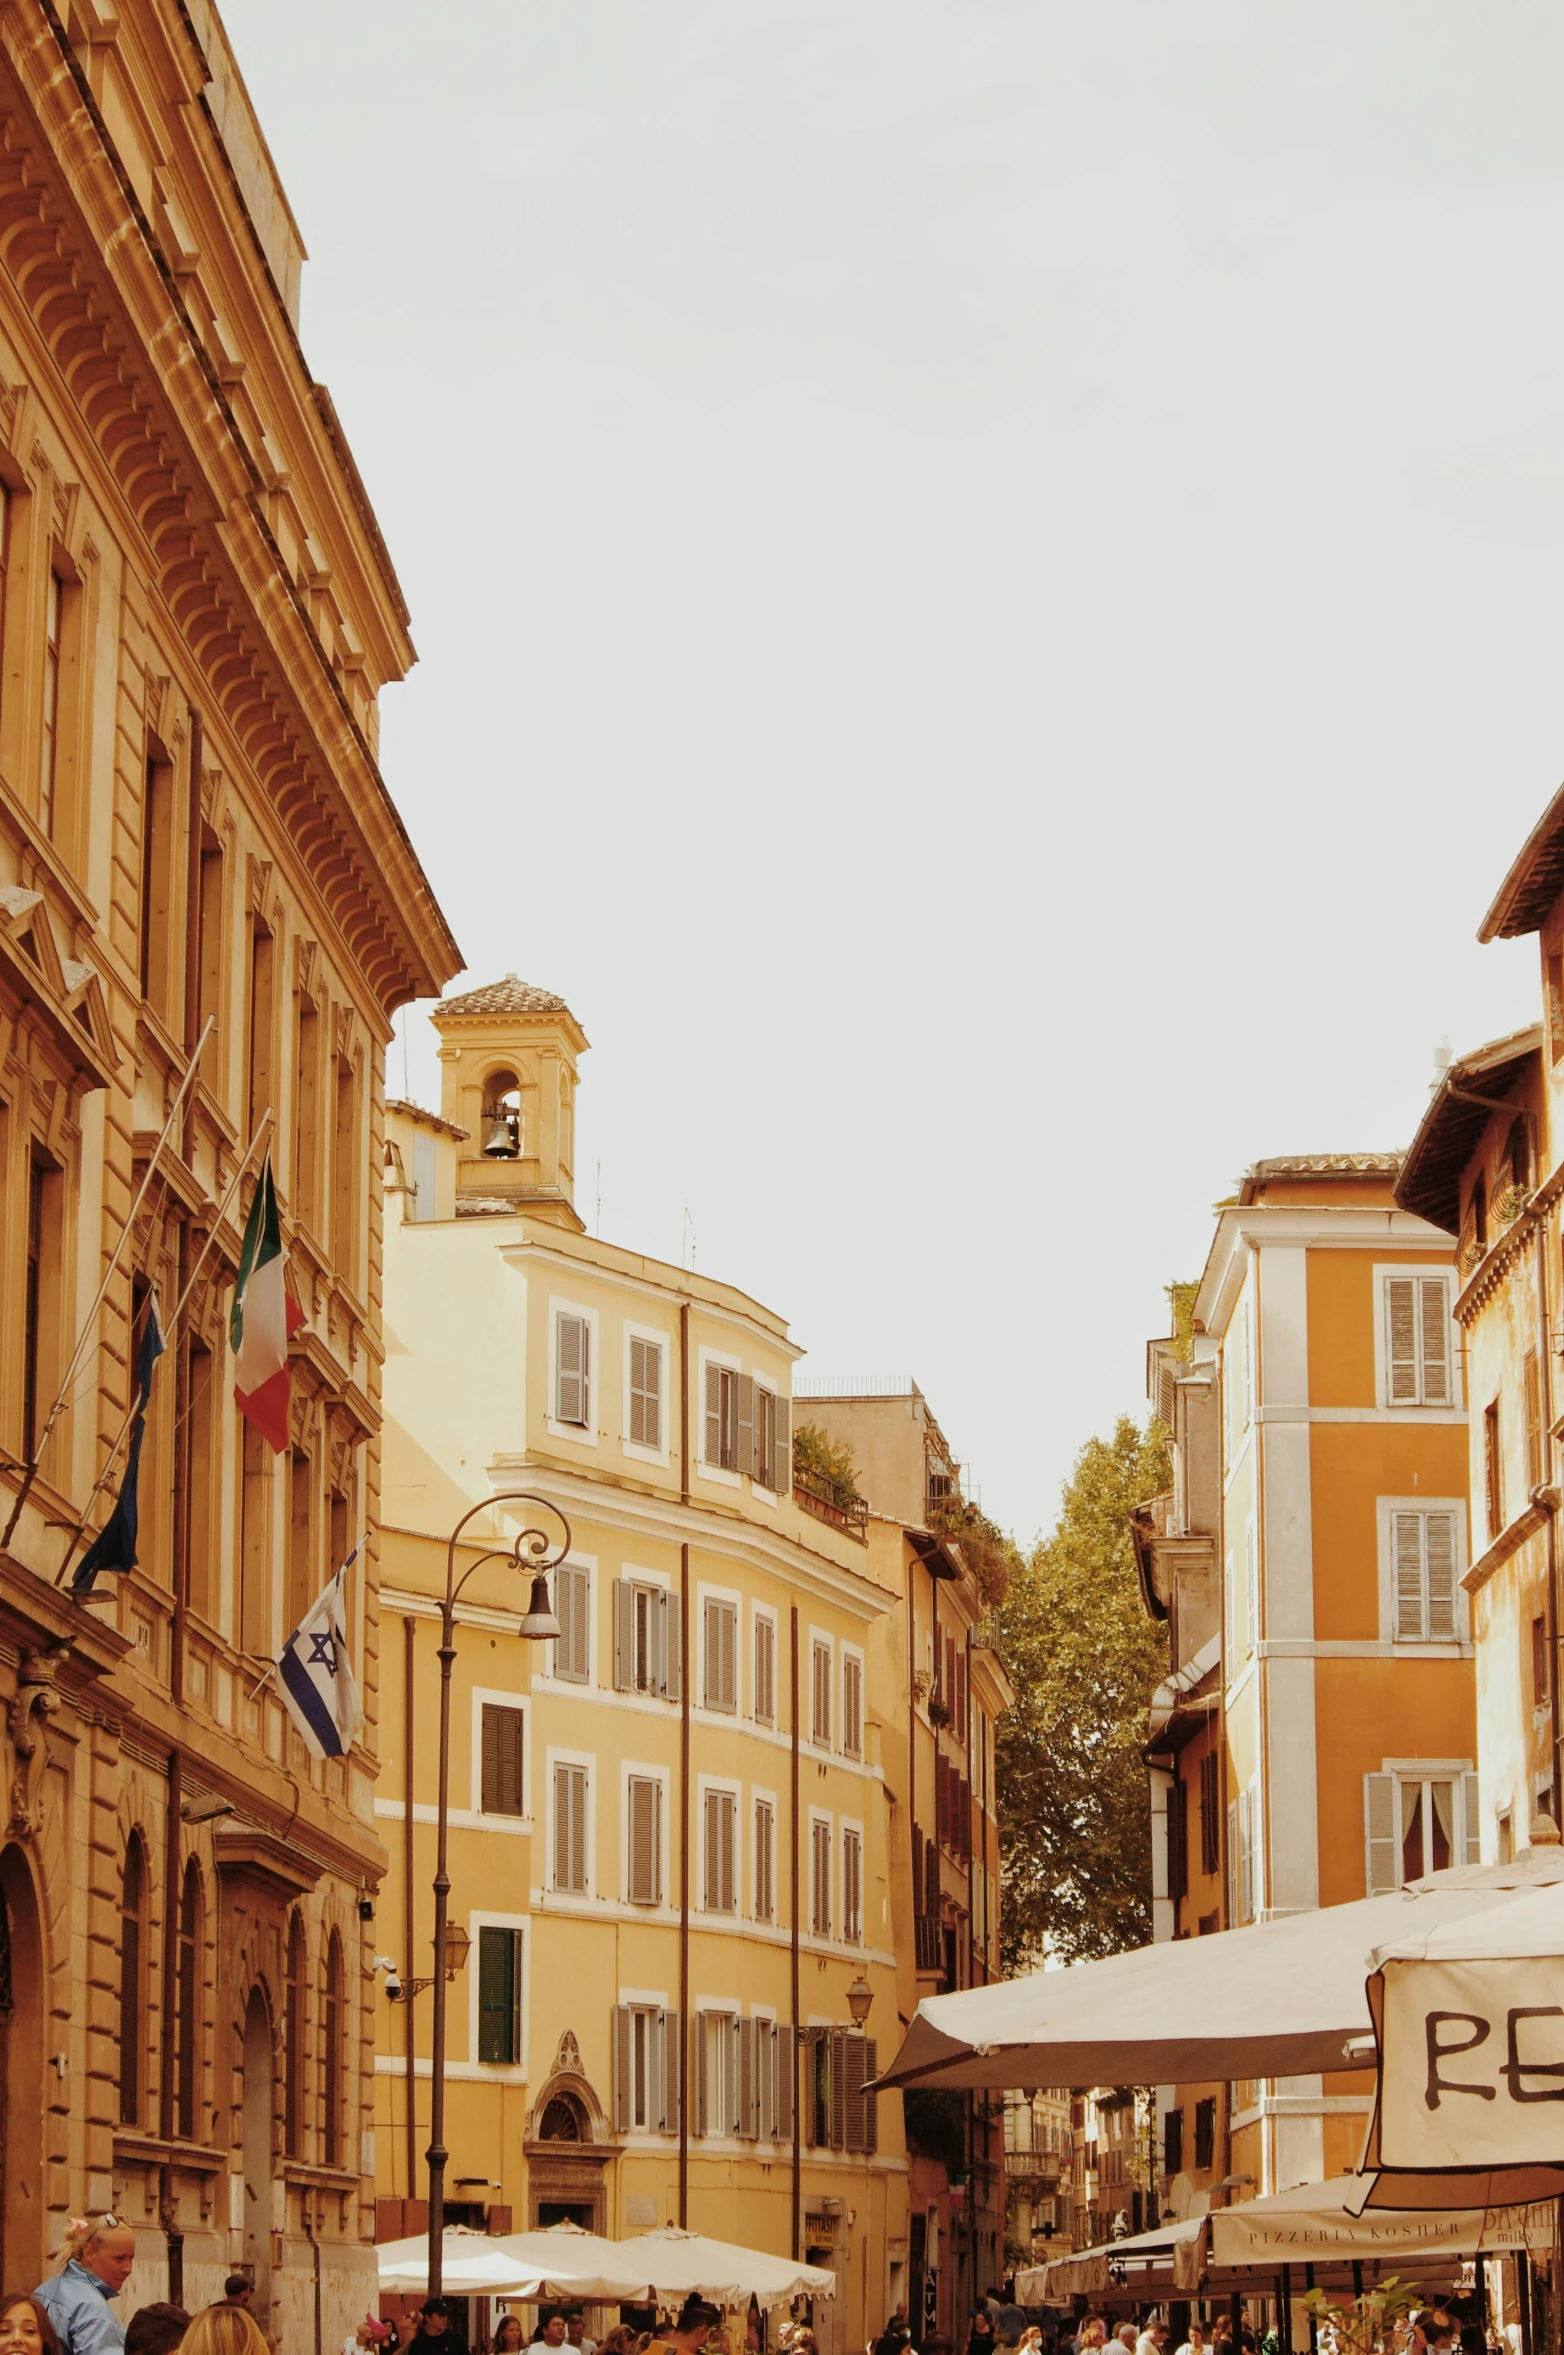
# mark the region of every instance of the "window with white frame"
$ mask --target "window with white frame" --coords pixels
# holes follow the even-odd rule
[[[740,2121],[739,2047],[739,2017],[732,2013],[707,2010],[698,2016],[696,2047],[696,2132],[705,2136],[730,2136],[738,2132]]]
[[[706,1466],[749,1476],[763,1489],[785,1493],[791,1482],[789,1404],[771,1388],[733,1367],[709,1361],[705,1367],[705,1396],[703,1461]]]
[[[814,1639],[811,1649],[811,1739],[815,1746],[829,1748],[831,1743],[832,1719],[831,1695],[832,1675],[832,1648],[828,1640]]]
[[[521,2059],[521,1993],[523,1932],[516,1928],[480,1926],[478,1934],[478,2060],[486,2064],[515,2065]]]
[[[627,1777],[626,1792],[627,1901],[634,1905],[655,1906],[662,1902],[662,1784],[659,1776],[632,1773]]]
[[[842,1863],[843,1885],[842,1895],[843,1939],[852,1944],[861,1943],[863,1931],[862,1916],[863,1895],[862,1834],[856,1827],[844,1827],[842,1838]]]
[[[583,1429],[591,1428],[591,1326],[588,1317],[559,1309],[555,1317],[555,1419],[560,1425]]]
[[[1364,1800],[1367,1892],[1372,1895],[1404,1887],[1431,1873],[1480,1860],[1480,1823],[1477,1774],[1467,1765],[1440,1766],[1415,1764],[1370,1773],[1364,1776]]]
[[[680,2017],[657,2004],[637,2002],[616,2005],[614,2012],[614,2121],[616,2132],[677,2133],[679,2090],[678,2081]]]
[[[1260,1902],[1260,1882],[1258,1785],[1251,1783],[1228,1806],[1228,1849],[1227,1872],[1229,1924],[1236,1925],[1255,1920]]]
[[[757,1612],[754,1621],[754,1714],[758,1723],[772,1724],[776,1721],[776,1622],[769,1612]]]
[[[584,1764],[556,1762],[553,1771],[553,1889],[563,1893],[585,1893],[587,1886],[589,1775]]]
[[[730,1599],[707,1596],[703,1601],[703,1704],[708,1709],[734,1713],[738,1703],[737,1639],[738,1635],[738,1605]]]
[[[678,1701],[682,1689],[681,1631],[678,1598],[659,1585],[631,1577],[613,1581],[614,1642],[614,1689],[647,1694]]]
[[[629,1338],[628,1359],[629,1398],[628,1437],[631,1444],[659,1453],[663,1445],[663,1375],[665,1352],[660,1342],[631,1333]]]
[[[775,1915],[775,1805],[770,1798],[757,1797],[754,1806],[754,1897],[755,1917],[758,1922],[771,1922]]]
[[[1384,1403],[1393,1406],[1451,1406],[1454,1402],[1454,1381],[1448,1282],[1446,1275],[1385,1271],[1381,1275]]]
[[[811,1926],[814,1936],[827,1938],[831,1935],[832,1907],[831,1899],[832,1845],[830,1820],[816,1817],[811,1824]]]
[[[858,1655],[844,1651],[842,1665],[842,1747],[844,1755],[856,1759],[861,1758],[863,1745],[863,1661]]]
[[[1458,1639],[1459,1521],[1456,1508],[1435,1508],[1399,1502],[1388,1511],[1389,1571],[1392,1640],[1398,1643],[1451,1643]]]
[[[564,1563],[554,1573],[554,1609],[562,1631],[554,1646],[553,1675],[559,1679],[586,1684],[590,1675],[590,1572],[583,1566]]]
[[[737,1795],[729,1790],[708,1789],[704,1794],[705,1910],[710,1913],[733,1914],[737,1908],[736,1849]]]

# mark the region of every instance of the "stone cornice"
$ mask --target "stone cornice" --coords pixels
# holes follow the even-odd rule
[[[57,19],[19,6],[0,17],[0,260],[144,546],[147,569],[204,677],[214,720],[225,724],[310,877],[346,955],[386,1017],[410,996],[435,993],[461,962],[368,746],[266,526],[260,477],[156,239],[82,81]]]

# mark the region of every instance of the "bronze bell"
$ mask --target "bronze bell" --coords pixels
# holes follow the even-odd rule
[[[515,1158],[517,1154],[517,1130],[515,1118],[502,1109],[494,1109],[486,1115],[483,1154],[489,1158]]]

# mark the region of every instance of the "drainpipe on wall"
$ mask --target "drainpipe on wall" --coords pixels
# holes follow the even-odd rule
[[[801,2170],[801,2101],[799,2090],[800,1934],[800,1887],[801,1871],[799,1825],[800,1787],[799,1708],[800,1685],[798,1607],[791,1606],[790,1637],[791,1722],[790,1739],[790,1832],[791,1860],[790,1997],[792,2021],[793,2123],[791,2158],[791,2254],[795,2263],[800,2260],[802,2247]]]
[[[677,2195],[678,2221],[682,2230],[688,2227],[689,2132],[689,2055],[693,2026],[689,2010],[689,1948],[690,1926],[689,1840],[691,1689],[693,1665],[690,1655],[689,1596],[690,1548],[686,1541],[681,1544],[680,1626],[680,1871],[679,1990],[680,2047],[678,2056],[679,2120]],[[680,1302],[680,1454],[681,1506],[688,1508],[690,1501],[690,1464],[689,1301]]]
[[[1546,1211],[1533,1213],[1536,1265],[1540,1433],[1540,1467],[1544,1479],[1532,1499],[1546,1508],[1546,1630],[1549,1663],[1550,1755],[1553,1805],[1556,1813],[1564,1806],[1564,1759],[1561,1755],[1561,1730],[1557,1516],[1559,1495],[1552,1478],[1552,1395],[1546,1241],[1547,1233]],[[1532,1809],[1528,1794],[1528,1821]]]
[[[410,1610],[404,1618],[404,1930],[405,1959],[403,1968],[410,1981],[415,1965],[415,1927],[416,1905],[415,1878],[414,1767],[415,1620]],[[416,2108],[416,2032],[415,2001],[410,1988],[405,1993],[405,2038],[407,2201],[415,2200],[418,2175]]]
[[[301,2195],[301,2212],[302,2228],[312,2251],[314,2355],[323,2355],[322,2322],[322,2282],[320,2245],[311,2220],[312,2194],[306,2187]],[[408,1998],[410,2010],[412,2000]]]
[[[167,1812],[165,1836],[162,2046],[159,2130],[165,2145],[174,2141],[176,2124],[178,1929],[182,1858],[182,1757],[177,1747],[170,1751],[167,1773]],[[159,2197],[160,2223],[166,2239],[169,2301],[183,2306],[183,2236],[179,2229],[173,2168],[165,2163],[160,2170]]]

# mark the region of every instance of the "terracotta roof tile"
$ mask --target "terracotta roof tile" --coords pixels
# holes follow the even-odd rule
[[[558,995],[523,982],[513,973],[499,981],[459,995],[441,1000],[436,1010],[436,1019],[453,1014],[469,1016],[508,1016],[569,1011],[566,1001]]]

